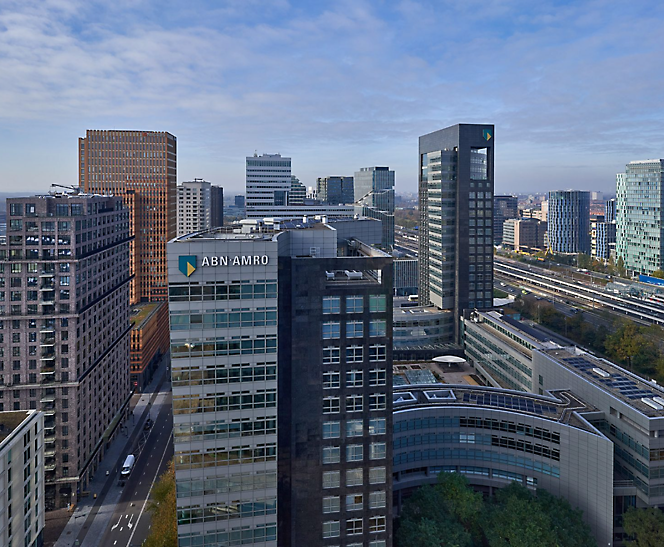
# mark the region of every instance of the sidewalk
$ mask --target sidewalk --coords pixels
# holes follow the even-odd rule
[[[101,540],[107,525],[115,510],[123,490],[118,484],[118,472],[126,456],[132,449],[136,440],[142,431],[144,419],[157,398],[158,389],[166,378],[166,369],[170,367],[169,360],[163,358],[151,382],[145,389],[144,393],[134,395],[130,403],[133,414],[124,423],[127,433],[119,433],[112,442],[87,489],[91,493],[85,498],[81,498],[55,545],[55,547],[70,547],[96,545]]]

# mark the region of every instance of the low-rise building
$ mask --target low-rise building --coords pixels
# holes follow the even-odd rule
[[[130,318],[133,324],[131,333],[130,376],[132,388],[138,391],[142,391],[144,387],[148,385],[161,358],[169,350],[169,328],[168,307],[167,303],[159,302],[157,303],[145,303],[134,306]]]

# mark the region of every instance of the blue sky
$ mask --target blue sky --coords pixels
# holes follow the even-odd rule
[[[362,166],[387,165],[396,170],[397,191],[417,191],[417,136],[457,123],[494,123],[496,127],[496,192],[530,192],[573,187],[614,192],[616,175],[630,159],[664,158],[664,70],[664,3],[656,1],[437,0],[303,2],[242,0],[112,0],[1,0],[0,13],[0,191],[46,191],[51,183],[76,184],[77,140],[88,129],[167,130],[178,137],[178,181],[200,177],[225,187],[228,194],[243,192],[245,155],[280,152],[293,158],[293,172],[309,187],[318,176],[349,175]]]

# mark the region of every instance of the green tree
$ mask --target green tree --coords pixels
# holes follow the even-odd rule
[[[634,541],[630,541],[628,544],[634,547],[660,547],[664,545],[664,515],[661,510],[654,508],[641,509],[631,508],[624,514],[623,521],[623,526],[627,534],[634,537]]]
[[[650,274],[653,277],[664,279],[664,270],[660,269],[659,269],[657,270],[656,270]]]
[[[151,497],[148,509],[152,515],[150,533],[142,547],[177,547],[177,521],[176,498],[174,463],[171,461],[167,469],[158,480],[151,492]]]
[[[626,275],[626,270],[624,260],[622,257],[618,257],[618,259],[616,263],[616,267],[618,274],[620,277],[625,278],[627,274]]]

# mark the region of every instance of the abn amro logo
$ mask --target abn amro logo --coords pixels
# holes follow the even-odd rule
[[[188,277],[193,274],[197,267],[197,257],[192,255],[188,256],[179,256],[179,269],[182,273]]]
[[[492,138],[491,130],[485,129],[483,131],[483,138],[487,141],[491,140]]]

